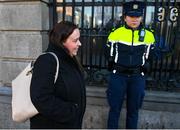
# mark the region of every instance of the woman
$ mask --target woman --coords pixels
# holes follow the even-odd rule
[[[54,85],[54,76],[56,72],[56,60],[52,55],[48,54],[41,55],[36,61],[34,66],[32,79],[31,86],[31,99],[39,114],[35,116],[30,119],[30,128],[32,129],[45,128],[49,129],[64,128],[81,128],[83,116],[85,111],[86,101],[85,85],[83,77],[83,71],[82,67],[76,59],[77,52],[81,44],[79,40],[80,36],[80,32],[78,28],[75,24],[65,21],[56,24],[50,33],[49,37],[50,43],[46,52],[52,52],[56,54],[59,60],[59,72],[57,80]]]

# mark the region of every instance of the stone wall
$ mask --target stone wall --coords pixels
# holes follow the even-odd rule
[[[20,71],[27,65],[27,63],[38,56],[48,44],[48,38],[47,33],[49,29],[49,9],[47,5],[39,0],[34,1],[30,0],[23,1],[21,0],[13,0],[12,2],[9,0],[0,0],[0,42],[0,78],[0,85],[3,86],[11,86],[11,80],[15,78]]]
[[[22,129],[29,128],[29,121],[28,121],[24,123],[19,123],[13,122],[11,112],[12,114],[11,103],[11,88],[9,87],[0,87],[0,129],[15,129],[13,128],[19,129],[24,128]]]
[[[162,129],[164,128],[169,129],[173,129],[180,128],[180,97],[179,93],[154,91],[147,91],[146,94],[143,104],[141,111],[140,109],[139,118],[139,124],[138,128],[149,129]],[[108,112],[109,108],[106,100],[106,96],[105,92],[106,88],[91,87],[87,87],[87,108],[84,121],[84,127],[87,128],[106,128]],[[126,109],[122,109],[121,116],[119,123],[119,128],[125,128]],[[124,107],[125,108],[125,104]]]
[[[147,91],[146,94],[142,109],[140,110],[139,117],[139,128],[148,129],[180,129],[180,97],[179,93],[165,92],[163,92]],[[93,128],[95,129],[100,128],[100,129],[104,128],[105,129],[107,125],[107,121],[108,111],[109,107],[106,101],[106,97],[105,92],[106,88],[87,86],[87,106],[84,118],[83,127],[84,128],[89,129]],[[0,87],[0,129],[18,129],[22,128],[24,129],[29,128],[29,121],[28,121],[24,123],[16,123],[12,121],[11,114],[11,88],[7,87]],[[119,123],[119,127],[121,128],[125,128],[125,123],[126,111],[124,108],[121,113],[121,117]]]
[[[42,1],[48,2],[49,0],[10,0],[0,0],[0,86],[11,86],[11,82],[22,70],[29,62],[37,57],[46,47],[48,43],[48,37],[47,33],[49,29],[49,7]],[[3,89],[0,98],[0,128],[28,128],[29,123],[27,122],[23,124],[12,122],[11,115],[11,94],[7,91]]]

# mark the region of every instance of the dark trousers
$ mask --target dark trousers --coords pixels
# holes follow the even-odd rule
[[[126,118],[126,128],[129,129],[135,129],[137,128],[138,118],[138,111],[142,104],[144,96],[145,80],[144,76],[143,76],[140,74],[133,75],[129,76],[130,75],[117,74],[113,74],[113,72],[110,76],[109,86],[107,90],[107,97],[110,108],[109,112],[108,121],[108,129],[117,129],[121,110],[124,99],[126,94],[126,105],[127,109]]]

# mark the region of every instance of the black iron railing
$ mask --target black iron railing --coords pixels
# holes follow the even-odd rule
[[[92,85],[96,85],[102,86],[107,85],[108,75],[107,66],[107,62],[104,57],[104,46],[106,42],[108,34],[112,28],[115,28],[121,25],[123,22],[122,18],[123,12],[122,4],[127,1],[123,0],[61,0],[53,1],[52,6],[52,14],[53,18],[51,22],[52,27],[56,22],[63,20],[67,20],[75,22],[79,27],[81,31],[81,38],[82,46],[80,49],[79,54],[80,60],[87,72],[87,84]],[[161,2],[157,0],[145,1],[147,6],[145,10],[143,24],[148,28],[154,31],[157,41],[159,47],[167,50],[171,50],[170,56],[164,56],[159,59],[154,58],[152,62],[150,67],[150,71],[147,75],[148,89],[169,90],[180,90],[180,25],[180,2],[173,0],[168,0]]]

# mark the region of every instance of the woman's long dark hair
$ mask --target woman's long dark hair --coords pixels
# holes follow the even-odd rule
[[[56,46],[64,48],[63,45],[63,41],[64,43],[73,32],[76,29],[78,29],[78,26],[71,22],[67,21],[62,21],[58,23],[57,23],[50,32],[49,34],[50,44],[55,44]],[[79,68],[82,71],[80,72],[84,72],[84,70],[77,57],[75,55],[74,59],[77,64],[78,64]]]
[[[63,42],[65,42],[69,36],[73,33],[74,30],[78,28],[77,25],[74,24],[74,23],[67,21],[62,21],[58,23],[57,23],[50,32],[49,35],[50,42],[51,44],[55,44],[55,45],[63,47],[62,46]]]

